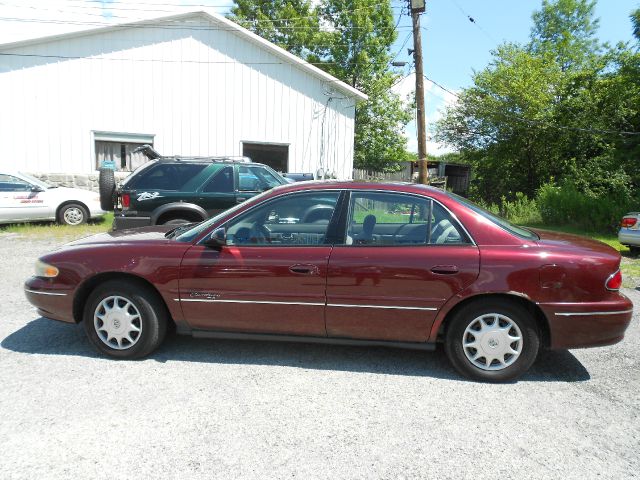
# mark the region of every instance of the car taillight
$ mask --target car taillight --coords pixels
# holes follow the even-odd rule
[[[121,201],[123,210],[124,209],[128,209],[130,206],[130,195],[125,193],[121,195]]]
[[[616,291],[620,289],[622,285],[622,275],[620,271],[621,270],[618,270],[608,278],[605,284],[605,287],[609,290]]]
[[[626,228],[630,228],[636,225],[637,221],[637,219],[632,217],[626,217],[622,219],[621,223],[621,227]]]

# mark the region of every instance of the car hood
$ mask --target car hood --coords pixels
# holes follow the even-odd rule
[[[565,250],[574,253],[582,253],[585,255],[596,255],[610,257],[613,259],[620,259],[619,252],[612,247],[602,242],[585,237],[577,235],[537,229],[532,229],[540,238],[537,242],[539,246],[559,250]]]
[[[166,243],[174,241],[166,238],[164,234],[176,226],[153,226],[131,229],[127,229],[103,233],[87,237],[68,243],[67,246],[86,246],[93,245],[116,244]]]

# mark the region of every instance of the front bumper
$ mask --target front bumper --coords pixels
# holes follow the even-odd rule
[[[73,290],[69,289],[65,289],[52,285],[50,281],[46,279],[38,277],[31,277],[25,282],[24,287],[26,298],[32,305],[36,307],[38,314],[46,318],[71,323],[75,323],[73,316]]]
[[[627,246],[640,246],[640,229],[620,228],[618,235],[618,239],[621,244]]]
[[[619,342],[624,338],[624,334],[631,321],[633,313],[633,303],[624,294],[619,294],[617,299],[601,302],[575,303],[557,303],[539,304],[549,321],[551,349],[579,348],[611,345]]]

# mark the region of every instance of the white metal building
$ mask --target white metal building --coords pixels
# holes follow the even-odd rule
[[[355,102],[366,100],[366,95],[217,14],[199,11],[167,17],[0,45],[0,142],[3,147],[0,165],[35,173],[91,174],[104,158],[113,158],[120,170],[130,170],[143,160],[130,152],[138,145],[148,143],[164,155],[246,155],[282,171],[318,173],[339,178],[351,178],[353,164]]]

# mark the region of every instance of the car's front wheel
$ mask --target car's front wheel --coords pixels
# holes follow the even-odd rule
[[[513,380],[528,370],[536,359],[540,342],[536,324],[528,310],[515,303],[496,300],[485,300],[471,303],[461,308],[454,316],[448,326],[445,341],[445,350],[453,366],[462,374],[475,380],[494,382]]]
[[[168,320],[167,310],[155,291],[145,286],[131,281],[108,281],[97,287],[90,295],[84,309],[83,321],[86,334],[97,350],[112,357],[128,359],[139,358],[147,355],[157,348],[165,337]]]

